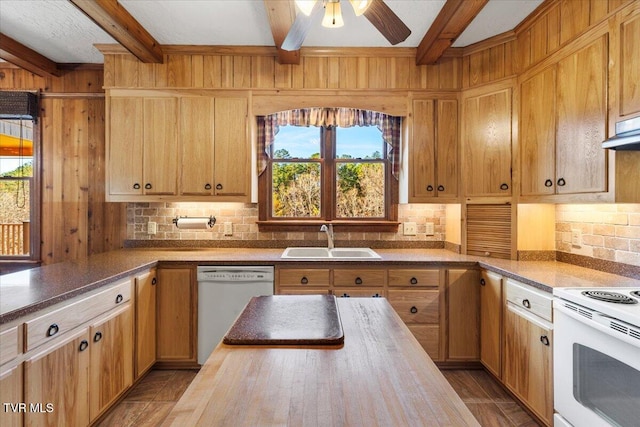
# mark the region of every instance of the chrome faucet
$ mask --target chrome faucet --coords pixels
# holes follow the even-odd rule
[[[332,224],[328,224],[330,225],[322,225],[320,229],[321,232],[326,232],[328,241],[328,248],[329,250],[334,249],[334,239],[333,228]]]

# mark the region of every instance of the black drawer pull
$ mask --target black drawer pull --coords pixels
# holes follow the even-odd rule
[[[486,284],[486,282],[484,278],[481,278],[480,281],[481,286],[485,286]]]
[[[547,179],[544,184],[546,188],[547,187],[551,187],[553,185],[553,181],[551,179]]]
[[[46,337],[50,337],[58,333],[59,331],[59,327],[56,323],[50,325],[46,333]]]
[[[133,188],[134,189],[140,189],[141,187],[139,183],[134,183]]]
[[[416,314],[418,311],[417,307],[413,306],[410,308],[410,312],[413,314]]]
[[[438,185],[437,190],[440,191],[444,191],[445,189],[446,188],[442,185]]]
[[[374,298],[383,298],[381,297],[383,296],[378,293],[375,294],[371,296]]]
[[[418,279],[414,277],[413,276],[410,280],[410,284],[413,285],[419,284],[418,283]]]
[[[500,189],[503,190],[507,190],[509,189],[509,185],[507,183],[503,183],[500,185]]]
[[[566,180],[565,182],[564,178],[560,178],[557,183],[558,186],[565,186],[566,184]]]
[[[123,296],[122,294],[118,294],[116,297],[115,302],[117,304],[121,303],[123,300]]]
[[[531,304],[529,300],[527,299],[523,299],[522,304],[525,307],[529,309],[531,308]]]
[[[549,338],[545,335],[544,335],[540,337],[540,341],[546,346],[548,346],[550,345]]]
[[[146,183],[145,185],[145,189],[151,189],[152,187],[151,183]]]
[[[79,351],[84,351],[88,348],[89,344],[87,340],[82,340],[79,346]]]
[[[222,184],[218,183],[216,186],[217,191],[218,190],[222,190],[223,188]]]
[[[300,283],[304,285],[308,284],[308,282],[309,282],[307,277],[303,276],[300,281]]]
[[[154,286],[157,284],[157,279],[155,276],[152,280],[151,284]]]
[[[434,189],[435,188],[431,185],[427,185],[427,188],[426,186],[427,191],[433,191]]]
[[[346,293],[343,293],[340,297],[346,298],[350,297],[350,295]]]
[[[360,277],[356,277],[355,282],[356,285],[360,285],[364,282],[363,281]]]
[[[100,341],[102,338],[102,334],[99,330],[98,332],[96,332],[94,336],[93,341],[96,342]]]
[[[210,190],[212,187],[210,183],[206,183],[204,187],[206,191],[207,190]]]

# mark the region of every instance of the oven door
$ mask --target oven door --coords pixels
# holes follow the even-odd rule
[[[587,426],[594,427],[605,426],[637,426],[640,419],[640,339],[636,339],[610,329],[575,312],[568,309],[556,300],[554,306],[554,409],[571,424],[576,427]],[[638,345],[632,344],[633,340],[638,340]]]

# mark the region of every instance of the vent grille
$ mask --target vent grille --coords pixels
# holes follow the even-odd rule
[[[590,319],[594,318],[591,312],[584,310],[576,306],[566,303],[563,305],[568,309],[569,309],[586,318]]]

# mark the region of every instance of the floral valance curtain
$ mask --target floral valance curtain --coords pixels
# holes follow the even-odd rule
[[[383,140],[387,145],[387,156],[391,164],[394,177],[398,178],[400,155],[401,118],[374,111],[346,108],[307,108],[280,112],[266,116],[258,116],[258,122],[259,160],[258,165],[260,174],[265,170],[274,140],[280,126],[302,126],[306,127],[313,126],[319,127],[326,126],[351,127],[356,126],[377,126],[382,133]]]

